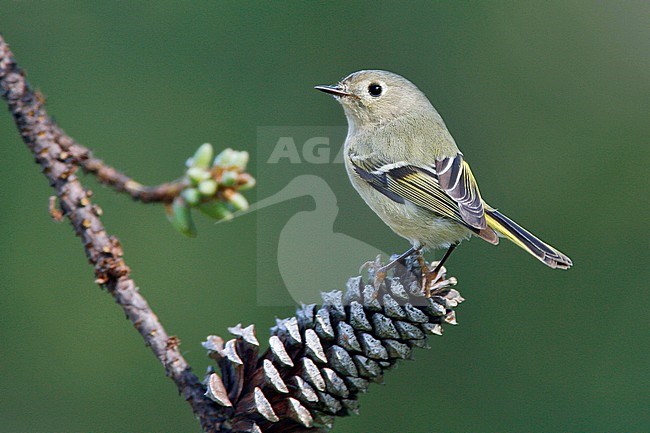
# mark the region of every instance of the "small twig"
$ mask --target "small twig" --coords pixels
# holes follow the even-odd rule
[[[145,186],[122,173],[112,167],[105,165],[102,160],[94,157],[89,153],[87,158],[78,160],[85,172],[94,174],[102,184],[112,187],[119,192],[127,192],[133,199],[146,203],[160,202],[165,203],[171,203],[189,183],[184,179],[162,184],[157,186]]]
[[[192,182],[186,175],[174,181],[154,186],[145,186],[113,167],[106,164],[100,159],[95,157],[90,150],[65,134],[61,129],[54,125],[58,134],[66,138],[59,143],[63,150],[60,158],[79,166],[87,173],[95,175],[99,182],[104,185],[113,188],[116,192],[127,193],[132,199],[145,203],[156,203],[171,204],[186,189],[192,186]],[[218,183],[218,194],[214,194],[227,202],[237,189],[253,186],[255,181],[250,174],[243,172],[238,172],[234,184],[227,186]],[[213,169],[213,176],[219,181],[221,170]]]
[[[116,169],[106,164],[100,159],[95,157],[90,150],[65,134],[60,128],[54,126],[58,134],[66,137],[59,143],[63,150],[61,156],[63,160],[71,162],[82,167],[85,172],[95,175],[101,184],[111,187],[118,192],[123,192],[128,194],[135,200],[145,203],[171,203],[188,185],[186,178],[155,186],[145,186]]]
[[[94,269],[97,283],[103,285],[114,298],[164,367],[168,376],[174,381],[183,397],[188,401],[206,432],[226,431],[224,425],[225,417],[222,411],[203,395],[204,390],[197,376],[193,374],[187,362],[178,349],[178,339],[169,336],[130,276],[130,269],[122,258],[123,250],[117,238],[108,234],[99,217],[102,211],[89,200],[91,193],[84,188],[77,177],[74,161],[85,148],[79,145],[56,126],[45,110],[43,98],[31,89],[4,39],[0,35],[0,93],[7,102],[21,136],[55,191],[62,212],[71,222],[75,232],[81,239],[86,254]],[[129,183],[130,179],[117,175],[116,171],[103,175],[107,183],[123,189],[144,202],[144,197],[166,201],[168,196],[176,192],[174,184],[169,184],[147,190],[148,196]],[[111,170],[89,156],[85,163],[93,162],[97,172]]]

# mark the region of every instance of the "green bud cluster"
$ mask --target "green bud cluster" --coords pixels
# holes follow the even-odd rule
[[[248,209],[249,204],[246,198],[239,192],[251,189],[255,184],[255,178],[244,172],[249,159],[249,154],[245,151],[238,151],[228,148],[224,150],[215,157],[213,146],[208,142],[199,147],[193,156],[186,161],[187,168],[183,182],[187,185],[167,209],[168,218],[174,228],[181,233],[190,237],[196,236],[196,228],[192,217],[191,208],[198,208],[200,212],[211,218],[219,221],[232,219],[234,212]]]

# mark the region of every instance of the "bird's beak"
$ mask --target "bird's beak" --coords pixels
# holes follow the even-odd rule
[[[338,97],[351,96],[352,96],[352,94],[345,92],[340,85],[319,85],[314,87],[314,88],[323,92],[331,94]]]

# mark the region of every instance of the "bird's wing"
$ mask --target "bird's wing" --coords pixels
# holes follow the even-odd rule
[[[403,204],[407,200],[438,215],[452,219],[462,224],[467,225],[463,219],[458,205],[455,200],[451,197],[440,187],[434,167],[422,167],[405,162],[391,163],[372,157],[351,156],[351,161],[355,172],[364,180],[374,188],[392,200]]]
[[[484,205],[475,179],[468,164],[463,159],[463,155],[459,153],[454,157],[449,157],[435,161],[435,168],[440,186],[458,205],[460,209],[460,213],[464,221],[469,225],[480,230],[487,227],[484,209]]]
[[[423,166],[402,162],[389,162],[373,157],[350,155],[350,160],[356,174],[374,188],[395,202],[403,203],[407,200],[442,217],[449,218],[463,225],[491,243],[499,243],[495,232],[487,227],[482,200],[474,178],[469,167],[462,159],[460,154],[455,158],[446,158],[436,162],[430,166]]]

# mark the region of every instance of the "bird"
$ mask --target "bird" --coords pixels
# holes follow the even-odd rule
[[[501,212],[484,201],[472,171],[440,115],[423,92],[411,82],[398,74],[381,70],[361,70],[347,76],[334,85],[319,85],[314,88],[331,95],[342,105],[348,124],[348,131],[344,146],[344,160],[347,173],[353,186],[371,209],[396,233],[411,242],[411,248],[391,262],[386,268],[413,254],[420,256],[425,250],[446,248],[446,252],[433,271],[425,271],[434,278],[457,245],[463,240],[475,236],[497,246],[500,238],[506,238],[551,268],[568,269],[573,263],[569,257],[532,234]]]

